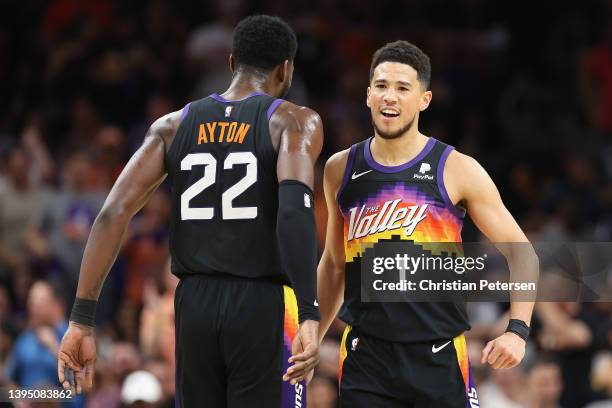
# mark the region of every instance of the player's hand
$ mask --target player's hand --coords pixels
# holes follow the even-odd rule
[[[58,378],[64,389],[69,389],[72,385],[68,373],[69,369],[74,372],[75,384],[75,391],[78,395],[83,391],[89,391],[93,385],[93,381],[94,367],[96,359],[96,349],[95,340],[93,336],[93,328],[70,322],[69,327],[62,339],[58,354]]]
[[[283,376],[283,381],[289,381],[293,385],[305,379],[307,384],[312,377],[314,368],[318,363],[319,359],[318,340],[319,321],[307,320],[300,325],[292,345],[292,355],[288,361],[293,364]]]
[[[489,363],[494,369],[507,368],[512,368],[519,364],[522,360],[525,354],[526,342],[517,335],[511,332],[507,332],[493,340],[489,341],[483,350],[482,354],[481,363]]]

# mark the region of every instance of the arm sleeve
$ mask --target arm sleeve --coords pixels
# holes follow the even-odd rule
[[[318,305],[316,301],[316,275],[317,253],[316,228],[313,208],[314,200],[312,189],[297,180],[284,180],[279,185],[279,205],[277,223],[277,237],[282,266],[288,276],[297,298],[300,324],[305,320],[320,320]]]

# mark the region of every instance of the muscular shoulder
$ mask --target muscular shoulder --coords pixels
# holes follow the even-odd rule
[[[311,154],[316,153],[317,158],[322,147],[323,139],[323,128],[321,118],[315,111],[307,107],[299,106],[287,101],[283,101],[275,111],[270,119],[270,130],[273,146],[277,152],[286,151],[298,151]]]
[[[463,171],[468,172],[471,174],[479,171],[484,170],[477,160],[470,156],[460,152],[456,150],[452,150],[447,159],[446,168],[454,172]]]
[[[324,181],[328,186],[334,190],[334,191],[338,189],[342,181],[348,160],[349,153],[350,149],[346,149],[332,155],[327,161],[325,165],[324,176]]]
[[[270,119],[271,126],[277,126],[299,130],[309,126],[321,126],[321,118],[315,111],[307,107],[294,104],[288,101],[283,101],[278,107]]]
[[[167,114],[157,119],[150,127],[147,136],[152,136],[161,139],[165,145],[166,151],[172,143],[176,134],[181,121],[182,111],[176,111]]]
[[[447,159],[444,171],[444,181],[450,197],[455,203],[466,200],[472,193],[476,193],[481,189],[488,188],[492,182],[486,171],[477,160],[470,156],[452,149]]]

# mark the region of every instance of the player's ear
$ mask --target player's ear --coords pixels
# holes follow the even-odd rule
[[[235,60],[233,56],[234,55],[230,53],[229,60],[229,67],[232,73],[234,73],[235,69]]]
[[[432,92],[428,90],[423,93],[421,97],[419,109],[421,110],[419,111],[424,111],[429,105],[431,101],[432,97]]]
[[[368,86],[367,88],[366,103],[367,107],[371,107],[370,98],[371,91],[371,87]]]
[[[287,78],[289,76],[290,70],[290,64],[289,60],[285,60],[282,64],[279,65],[277,72],[277,77],[279,81],[280,82],[284,82]]]

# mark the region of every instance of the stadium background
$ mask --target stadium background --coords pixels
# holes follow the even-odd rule
[[[479,160],[494,178],[509,209],[533,240],[611,241],[612,231],[612,1],[552,2],[488,2],[483,0],[331,1],[322,0],[202,1],[26,0],[0,3],[0,386],[39,386],[56,382],[54,356],[74,291],[83,247],[95,216],[116,176],[140,143],[149,124],[164,113],[182,108],[187,101],[226,89],[230,79],[227,63],[233,26],[241,18],[254,12],[281,15],[295,28],[299,38],[294,84],[288,99],[314,108],[324,118],[325,146],[317,169],[316,202],[320,249],[324,241],[325,210],[321,182],[323,161],[331,154],[371,135],[371,124],[364,98],[372,52],[389,40],[408,39],[431,56],[433,102],[421,118],[421,131],[451,144]],[[168,187],[164,185],[131,223],[122,250],[104,288],[98,315],[98,361],[94,392],[79,404],[95,407],[129,406],[130,398],[160,399],[150,406],[170,406],[174,390],[172,296],[176,281],[168,274],[167,221],[169,212]],[[611,304],[553,304],[559,318],[553,322],[536,316],[526,359],[517,369],[493,371],[479,365],[481,347],[501,329],[494,324],[508,305],[482,303],[469,305],[474,329],[467,335],[482,407],[582,407],[594,401],[612,401]],[[310,407],[335,407],[338,338],[342,325],[336,323],[321,348],[321,363],[309,390]],[[144,369],[156,377],[125,382],[127,374]],[[464,240],[480,239],[469,222],[464,229]]]

